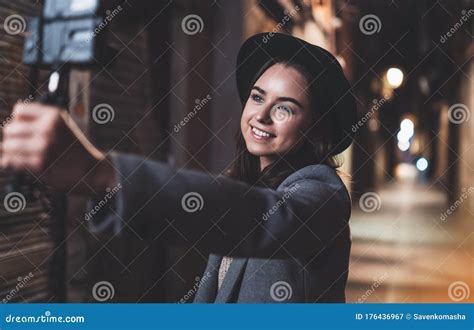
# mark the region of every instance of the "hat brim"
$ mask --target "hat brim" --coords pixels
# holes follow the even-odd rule
[[[256,73],[271,59],[276,58],[296,62],[306,67],[313,77],[311,85],[315,84],[325,90],[324,96],[328,98],[322,102],[327,106],[321,111],[317,111],[320,116],[330,116],[333,123],[331,155],[339,154],[351,144],[354,138],[353,126],[357,120],[357,108],[349,83],[345,77],[341,66],[335,57],[326,50],[303,40],[286,34],[276,33],[259,33],[246,40],[242,45],[237,56],[236,75],[238,91],[241,102],[244,106],[252,89]]]

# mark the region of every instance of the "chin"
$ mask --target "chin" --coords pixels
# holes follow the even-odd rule
[[[261,157],[262,156],[270,156],[275,153],[275,148],[273,147],[273,143],[260,143],[254,140],[252,136],[250,136],[251,132],[249,132],[243,136],[246,144],[247,149],[252,155]]]
[[[249,153],[254,156],[259,157],[270,156],[271,154],[267,152],[263,152],[255,151],[249,149]]]
[[[259,145],[253,142],[251,142],[246,144],[248,150],[250,154],[260,157],[265,156],[271,156],[273,153],[274,155],[273,148],[272,150],[269,146],[265,146]]]

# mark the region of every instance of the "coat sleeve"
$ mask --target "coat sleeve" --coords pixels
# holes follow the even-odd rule
[[[324,165],[312,165],[294,173],[284,180],[277,190],[253,186],[221,175],[215,177],[195,170],[183,169],[177,170],[163,163],[148,160],[132,155],[112,153],[110,158],[116,168],[118,180],[115,187],[110,188],[116,192],[102,215],[92,221],[92,228],[102,230],[112,224],[117,232],[129,231],[141,238],[158,239],[169,244],[186,244],[216,254],[239,257],[255,257],[270,258],[311,255],[326,249],[348,225],[351,210],[350,199],[345,186],[332,168]]]

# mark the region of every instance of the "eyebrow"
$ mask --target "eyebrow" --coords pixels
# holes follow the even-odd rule
[[[278,97],[277,100],[282,101],[288,101],[293,103],[300,107],[302,109],[303,109],[303,105],[298,101],[296,99],[289,97]],[[267,94],[266,91],[259,87],[255,85],[256,86],[253,86],[252,90],[256,90],[262,94],[265,95]]]

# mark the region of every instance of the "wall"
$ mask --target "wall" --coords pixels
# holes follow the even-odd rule
[[[43,194],[39,195],[39,191],[29,185],[19,184],[13,185],[15,178],[11,173],[0,171],[0,191],[1,195],[0,214],[0,277],[0,301],[10,302],[19,301],[32,302],[54,300],[57,292],[54,283],[54,276],[51,265],[51,261],[54,256],[54,242],[51,234],[52,216],[48,213]],[[10,114],[14,103],[18,100],[30,102],[29,94],[30,84],[29,80],[30,68],[22,64],[22,53],[24,38],[25,23],[28,18],[37,14],[41,7],[31,1],[21,0],[13,2],[0,0],[0,119],[2,123],[1,128],[11,119]]]

